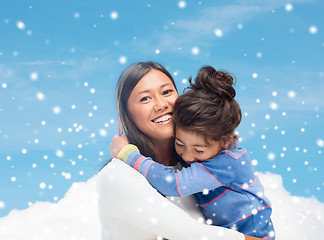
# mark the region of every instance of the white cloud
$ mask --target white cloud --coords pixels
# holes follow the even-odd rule
[[[221,36],[225,36],[230,33],[233,29],[237,29],[239,23],[241,29],[242,24],[248,22],[257,17],[285,6],[285,1],[279,0],[237,0],[225,5],[215,4],[215,6],[209,6],[198,11],[186,19],[180,19],[173,21],[168,31],[160,32],[160,31],[153,34],[156,37],[151,37],[142,42],[136,42],[145,49],[150,49],[146,46],[153,45],[157,48],[169,51],[179,51],[179,49],[190,49],[190,44],[195,41],[199,42],[200,46],[209,46],[216,43],[215,41],[209,40],[213,37],[219,38],[220,32],[215,37],[215,29],[221,29]],[[301,3],[311,2],[313,0],[291,0],[290,3],[296,2]],[[205,37],[211,37],[208,39]]]
[[[40,202],[35,203],[25,210],[12,210],[7,217],[0,218],[0,239],[20,240],[21,239],[28,240],[47,239],[45,240],[82,239],[86,239],[93,240],[100,239],[100,228],[99,217],[97,211],[96,184],[96,176],[86,182],[74,183],[63,198],[58,203]]]
[[[158,41],[158,48],[171,50],[172,51],[178,51],[179,47],[183,48],[188,47],[192,41],[201,40],[199,45],[210,45],[213,41],[202,41],[206,36],[215,37],[215,29],[222,29],[222,36],[227,34],[232,28],[236,28],[237,23],[242,21],[243,18],[247,20],[251,18],[257,13],[266,11],[266,9],[256,6],[247,6],[238,4],[240,5],[229,5],[222,7],[211,7],[202,9],[196,16],[191,16],[189,20],[184,19],[180,19],[174,22],[173,28],[168,30],[168,31],[156,34]],[[156,42],[156,38],[152,41]]]
[[[6,64],[0,64],[0,75],[4,76],[3,79],[15,84],[16,87],[21,87],[25,89],[29,82],[29,80],[36,81],[40,75],[42,77],[41,81],[49,78],[53,81],[64,81],[65,84],[66,81],[84,79],[88,75],[95,73],[100,70],[108,71],[115,68],[119,63],[114,55],[106,50],[101,50],[88,53],[88,55],[93,55],[97,57],[72,58],[70,57],[60,60],[46,60],[23,62],[18,62]],[[27,71],[29,75],[29,79],[25,78]],[[31,66],[34,72],[30,73]]]
[[[63,62],[62,61],[54,60],[47,60],[43,61],[36,61],[26,62],[22,62],[21,65],[34,66],[41,66],[48,65],[46,66],[53,65],[59,65]]]
[[[0,81],[2,82],[6,81],[9,82],[14,78],[15,78],[17,74],[17,70],[16,72],[15,68],[7,66],[8,65],[2,64],[0,62],[0,73],[1,79]]]
[[[30,207],[24,210],[12,210],[9,215],[0,219],[0,239],[22,239],[27,240],[44,239],[48,240],[55,239],[88,239],[95,240],[100,239],[100,225],[97,211],[96,188],[96,176],[86,182],[76,183],[69,189],[64,198],[60,200],[57,204],[46,202],[37,202]],[[281,176],[269,173],[259,173],[259,176],[265,188],[265,192],[272,202],[273,212],[272,219],[276,230],[277,240],[293,239],[298,240],[312,240],[324,235],[324,204],[313,198],[297,197],[292,195],[284,189]]]
[[[308,240],[316,239],[320,236],[324,236],[324,203],[319,202],[316,198],[313,197],[309,198],[293,196],[284,189],[281,175],[266,173],[267,174],[258,173],[261,181],[265,188],[265,193],[271,201],[273,210],[272,217],[276,233],[276,240],[294,239],[297,240],[301,239]]]

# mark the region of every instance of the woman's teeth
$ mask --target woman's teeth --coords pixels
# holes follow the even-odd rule
[[[164,115],[160,117],[153,120],[153,122],[158,123],[164,122],[170,120],[171,119],[171,115],[169,114],[165,115]]]

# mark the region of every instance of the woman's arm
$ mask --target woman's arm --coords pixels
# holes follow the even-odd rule
[[[98,175],[98,192],[99,210],[102,216],[118,219],[122,221],[131,223],[138,228],[148,232],[153,232],[157,236],[159,235],[169,239],[180,240],[214,239],[229,240],[244,240],[244,235],[238,232],[228,229],[199,223],[188,215],[188,214],[158,193],[155,189],[151,187],[145,178],[135,170],[117,159],[113,159],[110,163],[105,166]],[[102,226],[104,229],[108,226]],[[113,229],[114,225],[109,227]]]

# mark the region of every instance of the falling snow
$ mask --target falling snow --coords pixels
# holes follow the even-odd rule
[[[33,71],[30,75],[30,79],[33,81],[36,81],[38,78],[38,73],[34,72]]]
[[[194,55],[198,55],[200,51],[198,47],[193,47],[191,50],[192,54]]]
[[[76,18],[76,19],[80,18],[80,14],[77,12],[75,13],[74,14],[74,18]]]
[[[285,5],[285,9],[288,13],[289,12],[293,10],[293,5],[290,3],[289,3]]]
[[[41,182],[39,186],[41,189],[45,189],[46,188],[46,184],[43,182],[42,183]]]
[[[178,3],[178,7],[181,9],[185,8],[187,4],[186,5],[186,1],[179,1]]]
[[[56,156],[60,158],[64,157],[64,152],[62,150],[58,149],[55,151]]]
[[[37,92],[36,95],[37,99],[41,101],[45,100],[45,95],[41,92]]]
[[[99,226],[96,210],[95,192],[94,180],[89,185],[81,184],[85,191],[73,200],[74,192],[82,190],[74,184],[64,198],[64,195],[73,182],[85,181],[97,173],[109,156],[109,144],[111,137],[118,134],[118,121],[115,99],[115,89],[119,75],[128,65],[139,60],[155,60],[164,64],[176,81],[179,95],[188,84],[188,76],[194,77],[199,67],[205,64],[214,64],[216,68],[225,69],[237,76],[237,99],[242,109],[242,121],[236,132],[240,136],[239,144],[247,148],[251,156],[252,165],[259,171],[276,173],[281,175],[261,175],[273,204],[273,216],[279,226],[277,232],[287,239],[314,239],[312,233],[323,233],[323,206],[316,198],[323,202],[324,183],[322,179],[323,163],[324,134],[322,130],[323,106],[321,102],[324,72],[319,66],[323,35],[321,18],[316,18],[318,9],[312,9],[313,18],[301,11],[305,6],[311,9],[317,3],[305,1],[280,3],[270,1],[271,10],[267,11],[260,2],[257,9],[263,9],[261,19],[257,12],[248,15],[238,0],[235,6],[244,13],[227,19],[224,7],[213,2],[203,2],[178,1],[164,4],[170,9],[170,16],[161,16],[157,10],[162,9],[162,2],[153,1],[128,12],[116,5],[109,9],[98,4],[94,12],[75,6],[60,10],[64,24],[48,15],[50,21],[33,21],[31,16],[36,16],[40,5],[35,2],[32,6],[15,6],[15,10],[8,11],[2,21],[2,33],[11,37],[2,43],[0,50],[0,146],[4,146],[0,155],[0,162],[3,172],[1,180],[10,194],[0,196],[1,218],[15,208],[36,212],[35,216],[50,213],[55,210],[64,216],[64,209],[78,214],[74,221],[81,224],[90,224],[94,229]],[[37,240],[56,231],[51,225],[39,224],[39,234],[31,235]],[[272,21],[283,20],[280,28],[270,27],[263,21],[271,16]],[[68,232],[73,228],[67,220],[57,233]],[[71,232],[68,239],[92,239],[77,234]],[[0,238],[10,227],[0,222]],[[91,40],[91,51],[86,47],[86,38],[96,39],[96,45]],[[144,22],[149,14],[156,17],[151,22]],[[14,215],[8,215],[8,221],[18,222]],[[72,34],[62,39],[61,30]],[[263,29],[253,29],[255,23],[262,24]],[[86,211],[89,206],[88,215],[82,215],[80,209]],[[303,24],[296,24],[296,18],[303,19]],[[151,218],[151,224],[158,224],[157,219]],[[25,220],[26,225],[30,226],[34,221]],[[146,23],[145,30],[140,22]],[[222,22],[216,16],[223,16]],[[296,238],[295,231],[301,234]],[[50,29],[60,28],[58,32]],[[8,197],[12,193],[15,199]],[[203,193],[208,194],[206,188]]]
[[[218,28],[214,30],[214,34],[218,37],[223,37],[223,31],[220,29]]]
[[[263,56],[262,52],[257,52],[256,54],[257,58],[261,58]]]
[[[118,19],[119,15],[118,12],[114,11],[113,10],[110,14],[110,18],[113,20],[114,20]]]
[[[291,89],[288,93],[289,98],[295,98],[296,96],[296,92],[292,90]]]
[[[21,21],[17,21],[16,25],[20,30],[24,30],[26,28],[25,24]]]
[[[106,137],[108,134],[108,132],[104,129],[100,128],[102,129],[99,129],[99,133],[102,137]]]
[[[309,32],[312,34],[316,34],[318,30],[316,26],[310,26],[309,28]]]
[[[318,139],[316,142],[319,147],[324,147],[324,140],[322,139]]]
[[[121,64],[125,64],[127,62],[127,58],[125,56],[121,56],[119,59],[119,63]]]
[[[271,161],[275,160],[276,156],[275,153],[271,152],[269,153],[268,154],[268,159]]]

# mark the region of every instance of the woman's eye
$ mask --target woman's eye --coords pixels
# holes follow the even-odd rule
[[[180,147],[184,146],[184,145],[177,142],[175,142],[176,145]]]
[[[162,92],[164,93],[162,94],[166,95],[171,93],[172,92],[174,91],[171,89],[169,89]]]
[[[148,101],[149,99],[149,97],[147,96],[142,98],[141,97],[140,102]]]

